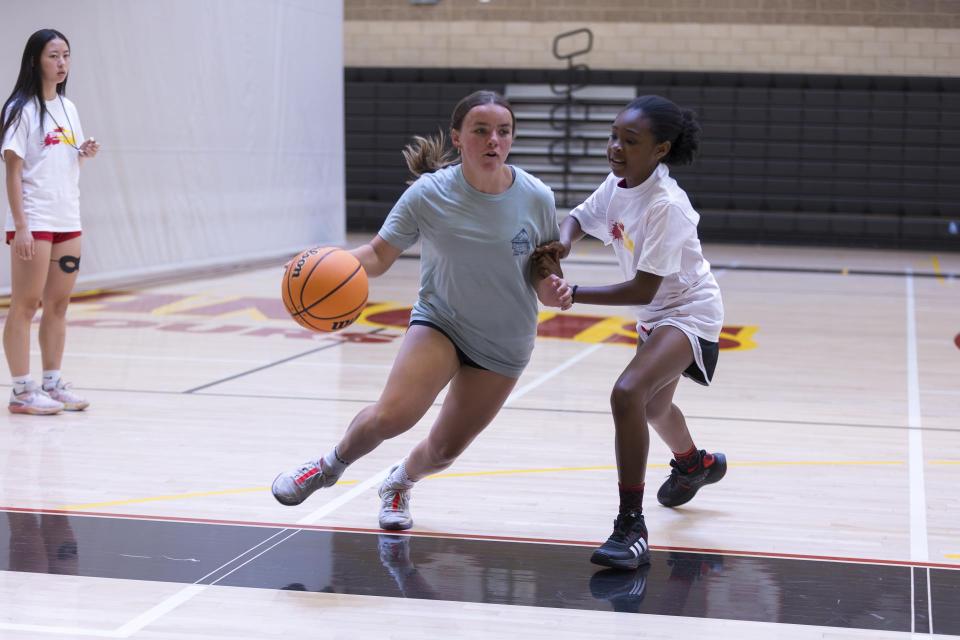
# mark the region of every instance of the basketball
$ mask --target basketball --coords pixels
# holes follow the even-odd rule
[[[349,326],[358,318],[366,305],[368,294],[368,280],[366,272],[355,257],[345,250],[333,247],[316,247],[307,250],[294,257],[287,266],[283,275],[281,292],[283,303],[293,319],[303,327],[318,332],[334,332]]]

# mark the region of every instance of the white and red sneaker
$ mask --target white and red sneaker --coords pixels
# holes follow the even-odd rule
[[[89,401],[79,395],[71,389],[71,384],[58,380],[56,386],[51,389],[44,388],[43,392],[47,394],[54,400],[62,403],[64,411],[81,411],[85,409],[89,406]]]
[[[18,394],[12,391],[8,407],[11,413],[35,415],[51,415],[59,413],[65,409],[64,404],[54,399],[39,386],[31,380],[23,392]]]
[[[301,503],[314,492],[321,488],[331,486],[337,482],[340,476],[334,476],[325,469],[321,459],[305,463],[293,471],[279,474],[275,479],[272,485],[272,493],[278,502],[287,506],[293,506]]]

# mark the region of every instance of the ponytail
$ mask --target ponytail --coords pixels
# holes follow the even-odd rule
[[[677,137],[672,143],[670,151],[663,160],[666,165],[684,165],[691,164],[699,153],[701,127],[696,119],[696,115],[691,109],[681,109],[681,116],[682,120],[680,131]]]
[[[426,173],[434,172],[455,163],[457,157],[453,150],[447,148],[446,137],[441,129],[438,134],[427,137],[414,136],[413,141],[404,148],[402,152],[408,168],[414,178],[407,183],[412,184],[418,177]]]

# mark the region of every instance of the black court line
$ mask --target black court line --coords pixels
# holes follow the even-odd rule
[[[940,278],[947,279],[960,278],[960,273],[898,270],[863,269],[838,267],[798,267],[733,264],[720,264],[711,262],[711,271],[717,271],[722,270],[760,272],[785,273],[794,273],[847,276],[852,275],[891,277]],[[616,262],[588,260],[577,258],[565,258],[562,263],[583,266],[617,267]],[[419,260],[420,256],[416,254],[404,254],[400,258]]]
[[[634,571],[609,571],[589,564],[590,548],[570,545],[317,530],[294,527],[266,527],[116,518],[1,510],[0,515],[0,570],[309,592],[345,594],[564,609],[592,610],[904,632],[960,634],[960,569],[953,569],[654,550],[650,566]]]
[[[789,426],[816,426],[907,431],[915,429],[924,432],[960,433],[960,427],[932,427],[924,426],[919,429],[905,425],[852,423],[755,418],[722,416],[692,415],[685,414],[687,419],[733,422],[762,423]],[[313,396],[291,396],[271,394],[263,394],[210,392],[194,394],[201,397],[246,398],[311,402],[335,402],[359,404],[373,404],[377,399],[367,399]],[[501,412],[516,411],[592,415],[609,415],[609,411],[581,409],[567,409],[554,407],[526,406],[509,406],[502,407]],[[181,395],[188,392],[147,389],[126,389],[103,387],[74,387],[79,390],[112,393],[137,393],[159,395]],[[0,384],[0,388],[10,388],[11,384]],[[439,407],[441,403],[434,403],[431,407]],[[294,356],[301,357],[314,351]]]
[[[186,394],[191,394],[204,389],[243,377],[267,369],[316,353],[335,347],[341,346],[346,341],[338,340],[329,344],[325,345],[258,367],[212,382],[186,390],[179,393]],[[377,328],[367,333],[370,334],[375,334],[385,330],[382,328]]]
[[[829,275],[841,275],[848,276],[853,275],[891,277],[939,278],[948,279],[959,278],[960,274],[951,272],[935,272],[921,271],[917,272],[904,270],[882,270],[834,268],[800,267],[785,267],[711,264],[711,270],[720,270],[786,273],[820,274]]]

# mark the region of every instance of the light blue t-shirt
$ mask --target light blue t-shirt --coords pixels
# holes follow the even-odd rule
[[[482,193],[468,184],[458,164],[422,176],[407,189],[390,212],[378,234],[387,242],[402,251],[421,239],[421,277],[419,295],[410,319],[430,322],[440,327],[468,357],[481,366],[506,376],[519,377],[529,360],[536,336],[538,308],[537,298],[529,273],[529,256],[537,245],[560,238],[553,193],[542,181],[514,166],[514,182],[504,193],[494,195]]]

